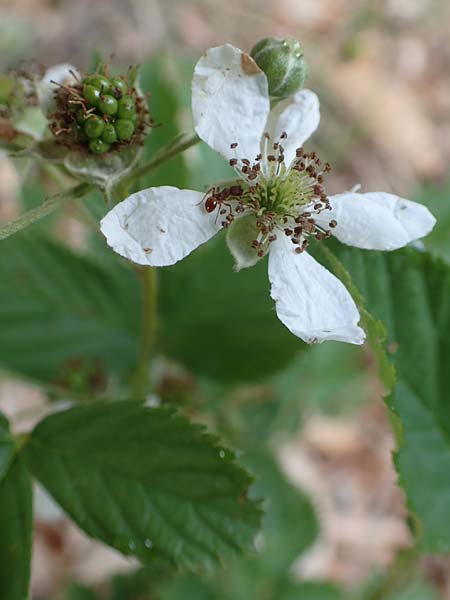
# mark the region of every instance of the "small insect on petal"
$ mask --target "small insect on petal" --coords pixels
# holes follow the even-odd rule
[[[210,213],[214,211],[217,206],[218,202],[216,198],[213,196],[211,196],[206,199],[205,204],[205,208],[206,212]]]

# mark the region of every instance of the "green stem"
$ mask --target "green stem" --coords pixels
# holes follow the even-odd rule
[[[125,176],[123,180],[129,185],[135,181],[151,173],[164,163],[168,161],[178,154],[183,152],[199,142],[200,138],[195,134],[183,142],[180,142],[172,145],[158,153],[148,162],[132,170],[129,174]]]
[[[157,305],[157,273],[155,268],[151,267],[138,268],[138,273],[141,280],[143,299],[142,325],[141,340],[137,366],[132,383],[133,392],[136,399],[143,400],[150,389],[150,375],[149,368],[156,335]],[[150,161],[132,170],[121,182],[121,190],[127,189],[132,183],[156,170],[160,166],[178,154],[183,152],[200,141],[196,134],[184,141],[175,141],[153,157]]]
[[[395,597],[410,583],[415,580],[420,569],[420,565],[416,549],[412,548],[400,552],[382,580],[372,588],[368,593],[363,595],[363,600],[383,600]]]
[[[61,190],[65,189],[67,182],[67,178],[63,172],[60,167],[53,164],[44,162],[42,166],[43,169],[46,173]]]
[[[88,192],[94,188],[93,184],[81,183],[71,188],[51,197],[39,206],[27,212],[0,228],[0,240],[4,239],[18,232],[44,217],[50,214],[67,201],[85,196]],[[183,142],[175,143],[160,152],[152,159],[143,165],[134,169],[120,181],[120,191],[126,189],[134,182],[140,178],[151,173],[164,163],[168,161],[179,153],[183,152],[200,141],[196,134]]]
[[[155,340],[157,311],[157,273],[154,267],[138,268],[138,273],[141,280],[143,299],[142,324],[141,341],[137,367],[132,385],[135,398],[140,400],[144,399],[150,388],[150,379],[149,366]]]
[[[81,183],[65,191],[51,197],[35,208],[27,212],[0,228],[0,240],[4,239],[18,232],[44,217],[55,211],[59,207],[66,202],[70,200],[80,198],[85,195],[92,189],[92,185],[85,183]]]

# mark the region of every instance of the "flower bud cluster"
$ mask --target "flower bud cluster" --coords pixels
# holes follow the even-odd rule
[[[75,85],[59,85],[55,92],[56,110],[50,117],[51,121],[50,128],[60,142],[70,148],[76,148],[95,154],[103,154],[127,145],[142,143],[146,130],[151,124],[145,100],[124,76],[111,77],[99,72],[76,79]]]

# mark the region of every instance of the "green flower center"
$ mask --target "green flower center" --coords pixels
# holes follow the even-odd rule
[[[331,208],[322,184],[324,176],[331,168],[327,162],[323,165],[315,152],[305,152],[302,147],[297,149],[293,161],[289,164],[285,164],[285,153],[282,143],[288,137],[284,132],[278,141],[272,144],[269,155],[268,148],[270,136],[265,134],[264,151],[256,157],[253,162],[245,158],[230,160],[230,164],[235,170],[240,179],[234,184],[223,188],[212,187],[207,193],[204,206],[207,212],[217,211],[216,219],[220,217],[222,226],[226,228],[240,215],[255,214],[257,230],[252,245],[260,257],[266,253],[270,244],[281,234],[288,235],[295,246],[295,251],[299,253],[306,249],[310,235],[319,240],[330,236],[330,229],[318,225],[314,217],[323,211]],[[332,220],[328,224],[331,229],[336,226],[336,221]],[[237,144],[232,144],[231,149],[237,148]]]
[[[287,170],[284,164],[279,169],[270,163],[268,172],[259,178],[257,190],[249,192],[253,200],[259,203],[263,212],[268,211],[272,211],[280,216],[289,215],[299,211],[300,207],[310,204],[314,195],[314,185],[312,185],[310,176],[305,172],[300,172],[297,170]]]

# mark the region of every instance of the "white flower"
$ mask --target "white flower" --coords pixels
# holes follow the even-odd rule
[[[296,335],[309,343],[335,339],[356,344],[364,343],[364,332],[359,326],[359,311],[344,285],[305,251],[311,236],[321,239],[333,234],[342,242],[364,249],[393,250],[425,235],[432,229],[435,219],[424,206],[386,193],[359,194],[354,191],[327,198],[323,186],[323,179],[330,166],[321,164],[315,153],[306,153],[301,146],[319,125],[319,102],[314,92],[304,90],[281,102],[271,112],[266,77],[249,56],[233,46],[228,44],[209,50],[196,65],[192,85],[192,104],[196,131],[205,142],[227,159],[237,172],[238,180],[224,187],[213,188],[206,194],[167,186],[147,189],[132,195],[112,209],[102,220],[101,227],[109,245],[118,253],[139,264],[157,266],[171,265],[182,259],[224,227],[228,228],[227,240],[238,269],[252,265],[268,253],[271,292],[279,319]]]

